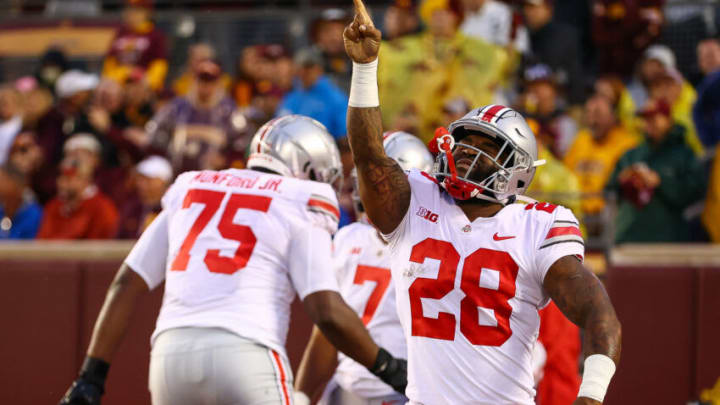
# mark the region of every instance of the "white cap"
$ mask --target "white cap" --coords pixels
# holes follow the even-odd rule
[[[662,64],[666,69],[671,70],[676,70],[676,59],[674,53],[668,46],[656,44],[649,47],[645,50],[644,54],[643,59],[652,59],[656,60]]]
[[[99,154],[101,150],[101,146],[98,140],[93,135],[85,133],[79,133],[70,137],[64,144],[63,151],[67,153],[67,152],[79,149],[83,149],[88,150],[94,153]]]
[[[55,92],[59,98],[67,98],[79,92],[84,91],[92,90],[99,84],[99,76],[78,70],[70,70],[63,73],[57,80],[55,86]]]
[[[173,171],[171,166],[167,159],[160,156],[150,156],[137,164],[136,169],[138,173],[146,177],[163,179],[163,181],[168,182],[172,179]]]

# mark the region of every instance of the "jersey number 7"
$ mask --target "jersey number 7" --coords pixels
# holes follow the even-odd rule
[[[472,345],[499,346],[509,339],[512,334],[509,318],[513,310],[508,301],[515,296],[516,286],[515,284],[519,268],[517,264],[507,252],[481,248],[468,255],[465,259],[462,271],[460,287],[465,296],[460,303],[460,331]],[[440,262],[436,279],[419,277],[409,286],[409,297],[412,320],[412,335],[444,340],[455,340],[456,318],[454,314],[440,311],[437,318],[426,317],[423,313],[422,298],[441,299],[453,290],[460,256],[450,242],[428,238],[414,246],[411,252],[410,261],[421,264],[427,259],[435,259]],[[479,325],[479,308],[491,310],[496,320],[496,326]],[[485,285],[481,285],[482,272],[487,272]]]
[[[391,273],[389,269],[377,267],[361,265],[358,265],[356,271],[353,283],[358,285],[362,285],[367,281],[371,281],[376,283],[376,285],[369,297],[362,316],[362,323],[367,326],[374,315],[384,294],[388,287],[391,279]]]
[[[238,241],[239,245],[233,257],[220,256],[220,249],[211,249],[206,252],[204,262],[210,272],[231,275],[245,267],[253,251],[257,240],[250,226],[236,224],[232,221],[239,209],[246,209],[264,212],[268,211],[272,198],[268,197],[248,194],[231,194],[228,200],[217,227],[219,232],[223,238]],[[171,271],[185,271],[191,256],[190,252],[198,237],[219,209],[226,193],[224,192],[202,189],[190,189],[184,198],[182,208],[187,209],[193,204],[200,204],[204,206],[183,242],[171,266]]]

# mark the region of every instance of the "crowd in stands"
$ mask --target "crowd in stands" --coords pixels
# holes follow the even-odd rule
[[[533,198],[567,205],[583,220],[586,236],[621,242],[659,242],[720,241],[720,84],[720,37],[711,30],[695,47],[699,71],[692,74],[676,60],[676,51],[662,43],[664,0],[590,0],[586,2],[554,0],[392,0],[376,20],[384,35],[379,61],[379,86],[384,128],[409,132],[428,142],[437,126],[445,126],[479,105],[498,103],[514,107],[526,116],[539,141],[539,155],[548,162],[539,168],[529,193]],[[328,9],[317,15],[307,31],[310,46],[293,50],[284,44],[259,44],[237,49],[237,66],[223,67],[212,44],[200,41],[190,45],[185,64],[177,77],[169,77],[167,36],[154,23],[150,0],[127,0],[122,23],[109,47],[99,73],[72,68],[63,49],[53,48],[39,56],[36,72],[0,85],[0,239],[77,239],[136,238],[159,211],[162,195],[177,174],[189,170],[243,168],[251,135],[266,121],[284,114],[305,114],[322,122],[338,142],[348,180],[352,162],[345,129],[347,101],[352,65],[344,53],[342,32],[351,17],[350,10]],[[344,223],[352,221],[351,200],[347,191],[340,196]],[[588,21],[576,18],[586,6]]]

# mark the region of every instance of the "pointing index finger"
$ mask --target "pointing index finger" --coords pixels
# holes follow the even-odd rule
[[[359,17],[360,23],[367,25],[371,27],[374,27],[372,20],[362,0],[354,0],[355,10],[356,13]]]

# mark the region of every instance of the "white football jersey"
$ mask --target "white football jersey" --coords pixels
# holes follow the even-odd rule
[[[408,176],[411,187],[411,202],[407,213],[398,228],[386,237],[392,250],[392,270],[398,309],[408,345],[408,385],[406,394],[413,404],[435,405],[446,404],[534,404],[532,355],[539,328],[538,310],[550,302],[542,281],[550,266],[563,256],[574,255],[582,259],[584,246],[577,220],[569,209],[545,203],[508,205],[492,217],[478,218],[471,223],[452,198],[427,174],[414,170]]]
[[[360,317],[376,343],[390,352],[394,357],[407,358],[406,346],[402,328],[397,313],[395,301],[395,290],[391,278],[389,250],[378,234],[375,228],[363,222],[357,222],[340,229],[334,239],[333,248],[334,263],[341,294],[346,302]],[[364,398],[373,398],[396,394],[394,390],[371,373],[363,366],[339,352],[338,365],[334,379],[342,388]]]
[[[337,229],[339,211],[334,190],[327,184],[247,170],[230,169],[221,171],[188,172],[179,176],[163,198],[163,211],[143,234],[125,261],[135,271],[153,288],[165,280],[165,290],[163,302],[152,339],[167,329],[183,327],[212,327],[225,329],[266,346],[284,355],[291,305],[296,293],[302,298],[319,290],[337,290],[337,283],[332,271],[331,236]]]

